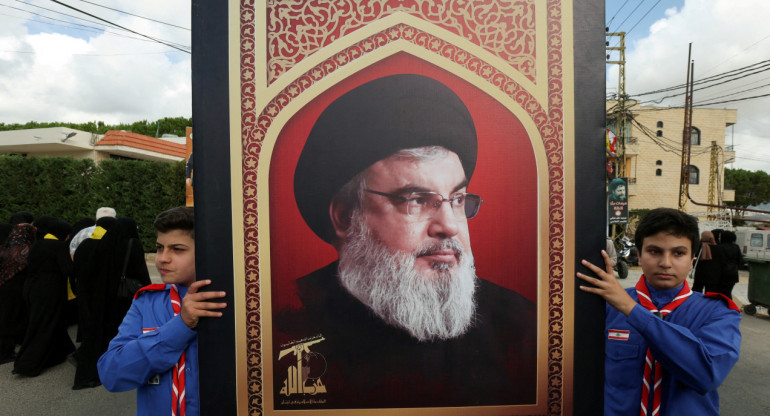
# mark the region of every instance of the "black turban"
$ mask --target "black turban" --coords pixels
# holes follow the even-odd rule
[[[333,242],[335,234],[329,215],[329,206],[335,194],[355,176],[377,162],[405,149],[429,146],[441,146],[457,154],[463,166],[466,177],[469,181],[475,168],[477,152],[477,141],[475,127],[467,108],[454,92],[438,81],[421,75],[401,74],[376,79],[353,89],[332,102],[319,117],[309,135],[298,162],[294,178],[294,189],[297,205],[305,221],[317,235],[327,242]]]

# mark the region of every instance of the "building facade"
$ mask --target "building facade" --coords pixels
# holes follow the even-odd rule
[[[626,107],[630,109],[631,120],[626,122],[626,133],[624,161],[621,165],[624,172],[616,176],[628,177],[629,209],[651,209],[659,207],[679,208],[684,121],[684,108],[665,108],[641,106],[634,102],[627,102]],[[689,193],[684,209],[689,213],[709,212],[708,206],[698,204],[722,205],[734,199],[734,191],[724,189],[724,165],[735,160],[735,154],[726,138],[729,133],[729,127],[737,123],[737,110],[694,108],[692,114]],[[608,122],[608,128],[617,133],[617,123]],[[616,102],[608,102],[608,111],[614,106]]]

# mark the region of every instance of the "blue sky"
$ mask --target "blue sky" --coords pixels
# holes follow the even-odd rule
[[[761,63],[770,60],[770,26],[766,25],[770,12],[770,2],[739,0],[606,0],[606,23],[613,32],[626,31],[626,92],[646,105],[681,107],[684,102],[683,96],[664,98],[672,93],[644,95],[639,94],[684,84],[686,80],[688,45],[692,42],[692,58],[695,63],[695,82],[755,65],[750,75],[706,88],[695,87],[694,105],[702,104],[705,108],[729,108],[738,110],[738,122],[726,131],[728,142],[735,144],[736,162],[727,167],[770,171],[770,114],[765,110],[770,104],[770,63]],[[610,96],[618,91],[618,69],[616,65],[607,65],[607,92]]]
[[[164,117],[191,116],[190,0],[59,0],[79,10],[68,8],[49,0],[0,0],[0,116],[0,123],[11,123],[67,121],[72,122],[101,121],[113,123],[153,120]],[[112,26],[108,22],[117,24],[136,33]]]

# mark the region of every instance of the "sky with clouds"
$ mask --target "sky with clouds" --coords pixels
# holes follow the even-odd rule
[[[191,118],[191,33],[189,0],[0,0],[0,122],[11,123],[67,121],[72,122],[103,121],[109,124],[182,116]],[[626,31],[626,91],[632,95],[684,84],[686,77],[687,48],[691,41],[696,80],[770,60],[770,27],[765,23],[770,13],[770,2],[742,0],[606,0],[606,25],[613,31]],[[715,87],[694,91],[695,104],[711,101],[741,100],[709,106],[717,108],[734,108],[738,110],[738,123],[727,131],[727,143],[735,146],[737,160],[731,167],[770,171],[770,113],[765,109],[770,103],[770,96],[752,99],[746,97],[770,94],[770,72],[759,65],[753,75]],[[607,93],[617,92],[617,66],[607,65]],[[653,104],[663,106],[683,106],[682,95]],[[639,96],[648,105],[666,94]],[[114,23],[135,33],[110,25],[99,18]]]
[[[67,121],[72,122],[103,121],[109,124],[172,117],[192,117],[190,0],[58,0],[0,0],[0,122],[11,123]],[[109,24],[114,22],[128,31]]]
[[[645,105],[683,107],[685,95],[659,100],[673,92],[634,96],[648,92],[685,84],[686,80],[688,45],[692,42],[695,82],[754,65],[740,75],[745,77],[708,88],[694,87],[693,105],[722,102],[704,107],[737,109],[738,119],[734,126],[726,130],[726,144],[733,144],[736,152],[736,162],[726,167],[770,171],[770,113],[767,109],[770,104],[770,27],[766,24],[770,13],[770,2],[742,0],[606,0],[606,22],[611,32],[626,31],[626,91],[632,99],[637,98]],[[616,94],[618,86],[618,69],[616,65],[607,65],[607,94]],[[746,98],[767,95],[751,99]]]

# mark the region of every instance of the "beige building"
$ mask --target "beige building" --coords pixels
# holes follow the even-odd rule
[[[626,124],[627,134],[624,173],[629,182],[629,209],[650,209],[658,207],[679,208],[684,116],[684,108],[665,108],[640,106],[633,102],[627,102],[634,120]],[[698,203],[719,205],[734,200],[734,191],[724,189],[724,165],[735,160],[735,152],[726,146],[727,128],[737,122],[737,110],[694,108],[692,117],[689,194],[691,199]],[[694,204],[689,198],[684,210],[693,214],[707,212],[708,208]],[[714,191],[710,200],[709,190],[712,174],[712,146],[716,144],[716,156],[713,160],[715,169],[713,177]],[[608,121],[608,127],[617,134],[617,126]],[[615,106],[616,102],[608,102],[608,110]]]

